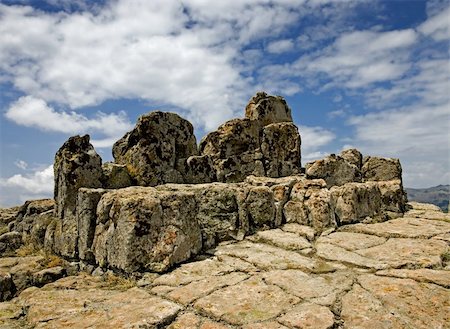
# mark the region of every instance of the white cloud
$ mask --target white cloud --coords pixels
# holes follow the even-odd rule
[[[53,166],[51,165],[41,170],[37,170],[30,174],[25,175],[17,174],[7,178],[0,178],[0,206],[7,206],[16,205],[22,203],[28,199],[35,199],[53,196],[54,181],[53,178]]]
[[[418,30],[425,35],[430,36],[434,39],[438,41],[449,40],[450,38],[450,6],[449,6],[441,11],[430,18],[418,27]]]
[[[269,53],[278,54],[284,53],[289,51],[293,49],[294,48],[294,44],[292,40],[288,39],[281,39],[283,40],[279,40],[273,41],[267,45],[267,50]]]
[[[18,159],[14,162],[14,165],[20,169],[25,170],[27,169],[28,165],[28,163],[22,160]]]
[[[299,132],[301,136],[302,144],[302,166],[307,162],[321,158],[327,154],[319,150],[320,148],[328,144],[336,138],[335,134],[328,130],[321,127],[313,127],[309,126],[299,125]]]
[[[124,112],[120,112],[115,114],[106,114],[99,112],[91,119],[75,112],[56,111],[47,105],[45,101],[31,96],[25,96],[20,98],[10,106],[5,115],[9,119],[20,125],[28,127],[34,127],[42,130],[66,133],[71,134],[77,134],[91,132],[98,132],[107,136],[111,143],[98,143],[102,147],[111,146],[113,143],[113,139],[119,139],[124,133],[132,128],[132,126]]]

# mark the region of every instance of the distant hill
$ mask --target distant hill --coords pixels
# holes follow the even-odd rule
[[[443,211],[448,212],[449,201],[450,197],[450,185],[439,185],[434,187],[420,189],[410,188],[405,188],[409,201],[414,201],[434,204],[440,207]]]

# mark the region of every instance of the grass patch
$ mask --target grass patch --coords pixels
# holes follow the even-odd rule
[[[34,256],[39,254],[42,253],[40,249],[39,251],[34,245],[30,244],[25,244],[18,248],[16,251],[17,256],[22,257],[30,256]]]
[[[117,275],[111,273],[107,273],[104,277],[104,282],[106,283],[107,287],[116,290],[123,290],[123,291],[127,290],[136,286],[136,282],[133,280]]]

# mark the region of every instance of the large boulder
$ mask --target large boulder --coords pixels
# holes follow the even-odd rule
[[[262,125],[257,121],[246,119],[233,119],[223,124],[215,131],[210,133],[201,140],[199,148],[201,155],[210,157],[216,173],[217,180],[221,182],[241,182],[249,175],[264,176],[263,158],[260,148],[260,130]]]
[[[56,153],[54,165],[55,187],[54,194],[56,203],[55,208],[55,213],[58,221],[56,221],[53,233],[54,240],[52,249],[63,256],[74,258],[78,255],[76,248],[78,232],[77,231],[78,224],[76,218],[76,212],[77,196],[79,188],[84,187],[88,187],[95,188],[102,187],[102,160],[90,143],[90,135],[70,137]]]
[[[264,126],[272,123],[287,122],[292,122],[291,110],[288,106],[285,100],[280,96],[272,96],[268,95],[264,92],[259,92],[251,98],[245,110],[245,117],[253,120],[257,120]]]
[[[22,235],[18,232],[12,231],[14,232],[7,232],[1,235],[0,236],[0,257],[4,257],[11,256],[15,255],[15,251],[23,244],[22,237]]]
[[[293,175],[300,173],[301,151],[300,149],[301,141],[298,129],[293,123],[287,122],[280,123],[275,123],[265,126],[262,131],[261,144],[261,150],[264,160],[265,175],[269,177],[281,177]]]
[[[350,182],[361,182],[361,176],[360,169],[355,165],[339,155],[332,154],[322,159],[307,163],[305,169],[307,178],[312,179],[325,179],[328,188],[335,186],[340,186]]]
[[[109,162],[102,164],[103,178],[102,176],[103,188],[114,189],[122,188],[134,185],[133,180],[128,171],[126,165],[122,165]]]
[[[201,250],[201,238],[200,229],[195,219],[197,208],[195,197],[193,193],[174,192],[167,193],[150,187],[130,187],[105,193],[101,198],[97,208],[97,224],[92,248],[96,260],[100,266],[114,268],[128,273],[141,270],[164,271],[175,264],[186,261]]]
[[[322,179],[315,179],[311,180],[307,179],[303,179],[295,184],[292,189],[289,201],[284,205],[284,215],[287,223],[296,223],[313,227],[318,232],[322,232],[328,228],[336,226],[334,207],[330,190],[326,188],[326,182]]]
[[[402,180],[402,168],[399,159],[389,158],[384,158],[378,157],[368,156],[363,158],[362,175],[364,181],[383,181],[398,180]]]
[[[140,116],[134,129],[126,134],[113,145],[113,155],[116,163],[126,166],[131,177],[135,180],[138,185],[145,186],[153,186],[165,183],[184,183],[184,178],[182,172],[177,166],[187,160],[190,156],[197,155],[197,146],[192,124],[176,114],[157,111]]]
[[[382,206],[381,193],[377,183],[375,182],[369,182],[365,183],[348,183],[342,186],[336,186],[331,188],[331,193],[335,211],[336,224],[341,225],[364,221],[369,216],[372,220],[381,219],[382,211]]]

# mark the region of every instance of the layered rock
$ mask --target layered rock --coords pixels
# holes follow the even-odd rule
[[[402,180],[402,170],[400,162],[398,159],[368,156],[363,159],[362,173],[363,181],[381,181],[398,180]]]
[[[184,183],[183,171],[186,171],[184,164],[189,157],[197,155],[197,146],[192,124],[176,114],[156,111],[140,117],[134,129],[126,134],[113,145],[113,155],[116,163],[126,166],[131,177],[136,181],[137,185],[146,186],[153,186],[166,183]],[[180,163],[182,168],[179,168]]]

